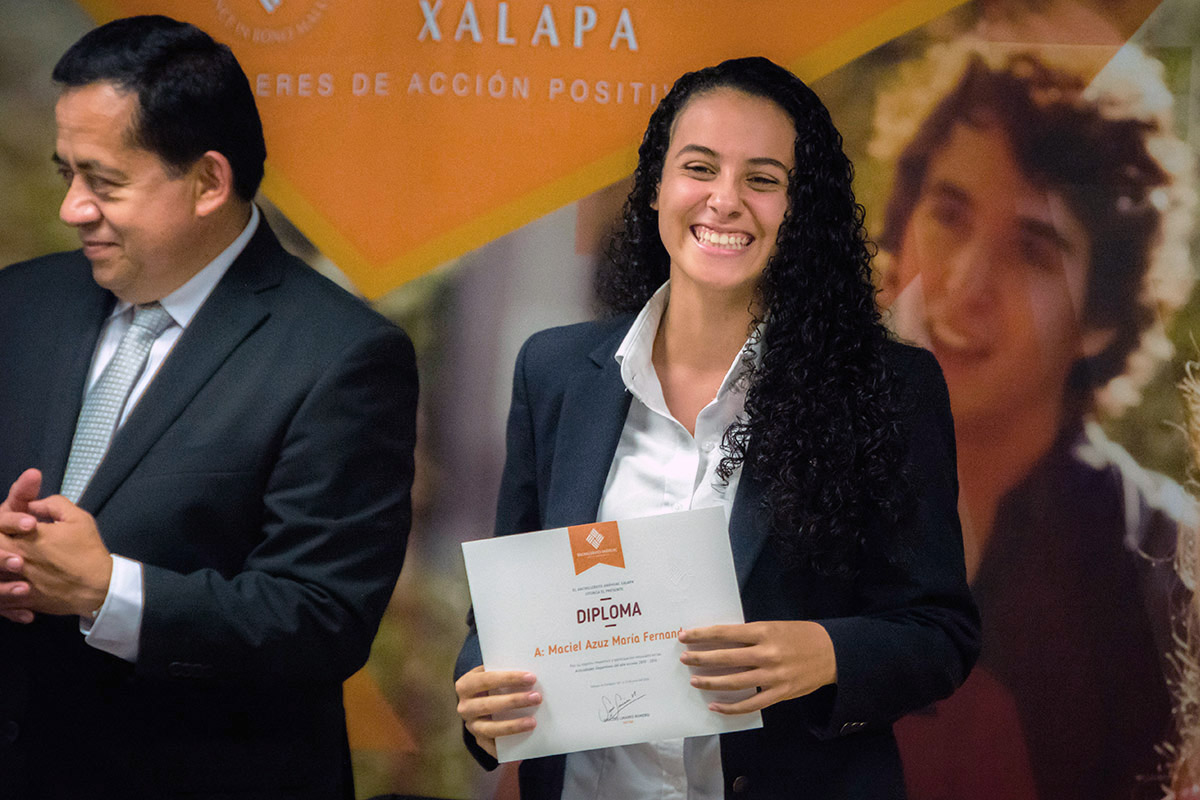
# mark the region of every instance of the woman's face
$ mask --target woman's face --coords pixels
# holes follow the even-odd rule
[[[919,276],[924,309],[916,315],[920,338],[929,343],[945,374],[956,420],[965,425],[975,422],[1004,425],[1004,419],[1029,421],[1028,413],[1056,415],[1063,404],[1068,373],[1079,358],[1097,353],[1108,341],[1106,333],[1086,333],[1081,329],[1082,305],[1089,274],[1090,236],[1059,194],[1036,186],[1023,175],[1006,135],[996,126],[974,127],[959,122],[929,162],[919,198],[905,230],[896,268],[904,281]]]
[[[658,212],[660,237],[670,257],[670,274],[673,292],[691,289],[720,293],[724,299],[749,305],[759,278],[775,247],[778,230],[788,208],[787,177],[794,164],[795,128],[789,116],[774,102],[730,89],[720,89],[691,98],[675,118],[654,207]]]

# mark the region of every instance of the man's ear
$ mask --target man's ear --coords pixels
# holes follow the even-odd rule
[[[233,172],[231,164],[225,156],[219,152],[210,150],[205,152],[189,169],[194,184],[195,198],[195,212],[197,216],[205,217],[220,209],[236,195],[233,183]]]
[[[1090,328],[1084,330],[1080,338],[1078,357],[1086,359],[1098,356],[1108,348],[1116,337],[1117,331],[1111,328],[1097,329]]]

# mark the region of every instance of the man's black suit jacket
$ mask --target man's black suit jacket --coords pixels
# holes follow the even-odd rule
[[[402,332],[286,252],[264,222],[205,302],[122,427],[78,505],[93,514],[109,550],[144,563],[144,616],[136,665],[85,645],[77,617],[42,617],[27,627],[0,620],[0,798],[349,797],[351,788],[341,683],[363,664],[401,566],[409,524],[417,383],[412,345]],[[28,466],[43,469],[45,495],[59,489],[94,347],[115,298],[93,282],[88,261],[75,251],[13,265],[0,272],[0,481],[5,489]]]
[[[904,785],[891,723],[904,714],[946,696],[964,680],[979,650],[979,619],[967,585],[958,515],[954,435],[946,388],[937,364],[928,352],[892,343],[887,352],[889,366],[908,389],[909,471],[915,493],[915,509],[896,539],[904,546],[893,564],[868,567],[856,581],[833,579],[792,567],[776,549],[762,514],[762,485],[747,473],[740,480],[730,520],[731,545],[746,621],[816,619],[826,628],[834,644],[838,671],[837,684],[763,710],[763,729],[721,735],[721,757],[727,797],[871,800],[903,797]],[[630,402],[614,355],[633,320],[626,317],[553,329],[536,334],[523,347],[516,366],[496,529],[498,535],[594,522]],[[562,792],[564,756],[523,761],[519,778],[524,800],[557,800]],[[459,657],[457,675],[483,663],[473,628]],[[496,765],[466,734],[468,746],[484,766]]]

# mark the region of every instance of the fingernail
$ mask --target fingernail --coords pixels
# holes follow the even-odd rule
[[[26,516],[27,517],[22,517],[19,523],[19,527],[24,530],[29,531],[33,530],[36,525],[36,519],[32,517]]]
[[[541,703],[542,698],[541,694],[537,692],[530,692],[527,696],[528,700],[533,703]]]
[[[29,585],[21,583],[13,586],[10,591],[10,594],[14,596],[23,596],[28,594],[29,590]]]
[[[19,558],[14,556],[7,559],[5,565],[8,570],[15,571],[19,570],[21,567],[21,561]]]
[[[691,686],[696,687],[698,686],[698,680],[696,677],[692,677],[689,682]]]

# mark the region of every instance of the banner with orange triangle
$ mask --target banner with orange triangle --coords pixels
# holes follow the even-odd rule
[[[964,0],[850,0],[821,6],[780,0],[662,2],[658,0],[599,0],[547,2],[480,0],[204,0],[80,0],[97,22],[131,14],[164,13],[192,22],[231,46],[248,74],[264,119],[269,152],[264,193],[372,299],[431,269],[632,173],[638,141],[653,107],[680,73],[729,57],[764,54],[810,80],[959,4]]]

